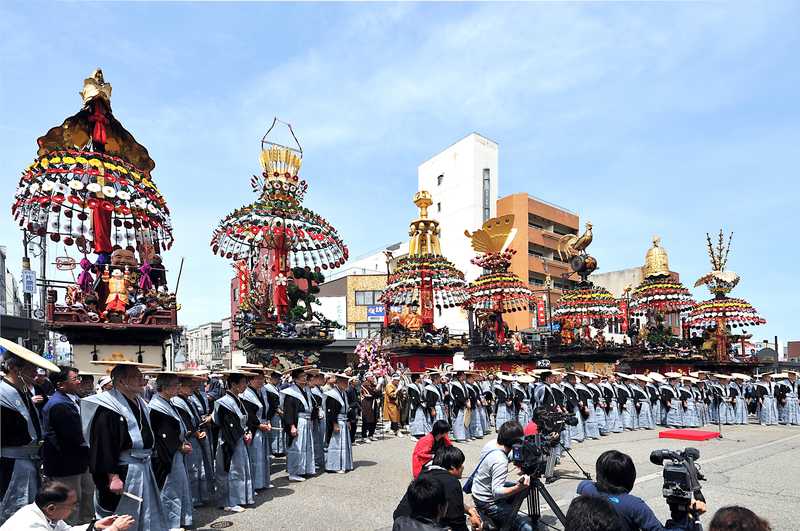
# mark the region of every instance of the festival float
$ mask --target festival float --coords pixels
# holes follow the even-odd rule
[[[734,354],[732,346],[737,343],[743,344],[752,337],[743,328],[765,324],[766,321],[749,302],[743,299],[728,297],[729,293],[739,284],[740,276],[734,272],[726,269],[733,234],[731,233],[726,243],[721,229],[715,245],[707,233],[707,248],[712,267],[711,271],[696,281],[695,287],[706,285],[713,296],[712,299],[698,303],[690,312],[686,324],[693,330],[698,344],[702,339],[701,351],[718,363],[732,363],[754,362],[747,359],[743,347],[741,357]]]
[[[29,247],[35,247],[45,256],[53,256],[60,278],[45,279],[43,283],[46,294],[44,317],[46,328],[62,341],[69,341],[72,347],[73,363],[80,371],[91,371],[91,361],[108,359],[114,354],[161,367],[167,365],[167,340],[178,331],[176,296],[168,287],[162,254],[172,246],[173,238],[168,206],[151,176],[155,165],[146,148],[137,142],[111,112],[111,84],[105,81],[101,70],[97,69],[84,83],[81,93],[82,109],[38,139],[37,159],[22,173],[12,206],[13,217],[22,230],[25,253],[24,264],[29,264]]]
[[[379,300],[386,308],[381,337],[382,350],[389,353],[393,364],[402,363],[413,370],[419,370],[443,362],[452,362],[453,354],[466,348],[467,339],[465,335],[452,335],[446,327],[436,328],[433,310],[459,307],[468,299],[467,288],[463,273],[442,255],[439,238],[440,234],[439,222],[428,217],[428,208],[433,203],[428,191],[418,191],[414,197],[414,204],[419,208],[419,217],[411,222],[409,228],[410,241],[408,254],[398,259],[388,277],[386,286]]]
[[[465,357],[478,367],[486,363],[507,362],[513,358],[520,360],[531,357],[531,348],[518,330],[511,334],[503,316],[509,313],[528,310],[536,297],[531,288],[509,269],[516,250],[510,247],[517,231],[513,226],[515,216],[507,215],[487,220],[480,229],[474,232],[465,231],[465,236],[470,238],[473,250],[479,254],[470,261],[483,269],[483,273],[467,288],[468,297],[463,306],[468,312],[470,335],[469,346]]]
[[[231,342],[243,350],[249,363],[263,363],[278,369],[288,364],[305,365],[319,362],[319,348],[333,342],[333,330],[339,324],[328,320],[313,308],[320,285],[325,280],[323,271],[337,269],[347,261],[349,251],[333,226],[320,215],[302,205],[308,186],[307,181],[299,177],[304,152],[290,125],[276,118],[261,141],[261,175],[251,178],[250,185],[259,198],[254,202],[237,209],[220,221],[211,238],[212,252],[233,263],[237,296],[233,302]],[[285,125],[295,146],[284,145],[268,139],[277,124]]]

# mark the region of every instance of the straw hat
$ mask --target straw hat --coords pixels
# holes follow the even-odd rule
[[[731,373],[731,376],[735,379],[740,379],[744,381],[750,381],[752,378],[748,375],[741,373],[733,372],[735,373]]]
[[[507,374],[503,373],[499,373],[497,377],[501,380],[504,381],[510,382],[515,381],[513,377]]]
[[[641,381],[642,382],[648,383],[653,381],[652,378],[642,374],[636,374],[632,376],[637,380]]]
[[[782,372],[780,373],[776,373],[771,376],[775,379],[787,379],[789,375],[788,374],[787,372]]]
[[[291,367],[283,371],[282,375],[286,376],[298,370],[301,370],[306,373],[310,373],[311,369],[314,369],[314,367],[310,365],[305,365],[307,366],[299,366]]]
[[[518,382],[521,383],[527,384],[534,383],[535,379],[531,376],[527,375],[520,375],[518,378]]]
[[[651,372],[646,375],[654,381],[660,383],[666,383],[666,379],[664,376],[657,372]]]
[[[683,376],[681,373],[677,372],[666,372],[664,376],[669,379],[680,378]]]
[[[729,380],[733,378],[732,377],[731,375],[720,374],[718,373],[713,375],[718,379],[725,379]]]
[[[234,375],[253,376],[257,376],[258,374],[254,372],[245,371],[241,370],[224,370],[219,373],[224,377],[228,377]]]
[[[57,366],[43,357],[14,342],[4,338],[0,338],[0,346],[5,351],[9,352],[13,355],[23,359],[23,360],[48,371],[57,373],[61,371]]]

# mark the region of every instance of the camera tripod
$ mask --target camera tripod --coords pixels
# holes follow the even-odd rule
[[[582,473],[585,479],[590,480],[592,479],[591,474],[586,471],[577,461],[574,457],[570,450],[564,446],[563,442],[559,441],[559,445],[564,452],[568,455],[573,462],[579,469]]]
[[[535,530],[541,518],[541,503],[540,496],[543,498],[562,525],[566,525],[566,517],[552,496],[538,477],[532,477],[530,486],[516,495],[511,505],[512,509],[511,518],[500,527],[500,531],[508,531],[510,528],[523,503],[527,500],[527,513]],[[548,524],[544,524],[549,527],[553,527]]]

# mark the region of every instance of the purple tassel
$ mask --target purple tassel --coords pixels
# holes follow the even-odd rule
[[[152,268],[146,261],[140,266],[139,270],[141,274],[139,281],[139,288],[146,292],[152,290],[153,286],[151,279],[149,274]]]
[[[81,267],[82,271],[78,276],[77,283],[80,289],[84,294],[93,291],[94,281],[90,271],[93,265],[85,256],[79,263]]]

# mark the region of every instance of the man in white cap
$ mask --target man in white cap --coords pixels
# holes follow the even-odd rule
[[[800,424],[800,408],[798,405],[798,393],[800,390],[800,383],[797,378],[797,371],[787,371],[787,378],[780,382],[780,401],[779,405],[781,416],[781,423],[788,425],[796,425]]]
[[[32,401],[29,389],[35,376],[37,367],[57,372],[59,368],[38,355],[11,341],[0,338],[0,344],[2,355],[2,370],[5,374],[0,381],[0,526],[20,508],[33,502],[40,486],[39,475],[39,449],[42,443],[43,434],[38,411]]]

